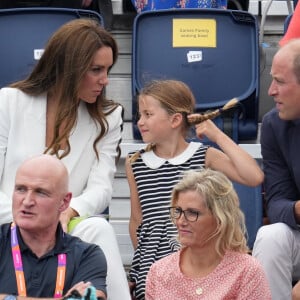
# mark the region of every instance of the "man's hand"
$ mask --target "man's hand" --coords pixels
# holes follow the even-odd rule
[[[86,289],[87,288],[92,284],[89,282],[84,282],[82,281],[76,284],[68,291],[64,297],[65,298],[66,298],[71,295],[72,291],[76,291],[75,290],[82,296],[83,296]]]
[[[91,286],[91,283],[89,282],[83,282],[83,281],[76,284],[68,291],[64,297],[64,298],[68,298],[66,297],[71,296],[72,291],[76,291],[77,292],[83,297],[85,294],[86,289],[90,286]],[[99,290],[96,290],[96,297],[102,299],[107,299],[105,293]]]

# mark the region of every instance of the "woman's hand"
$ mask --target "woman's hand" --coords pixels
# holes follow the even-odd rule
[[[69,207],[64,211],[62,212],[60,216],[60,220],[62,227],[64,231],[64,232],[68,232],[68,224],[70,220],[74,217],[78,216],[78,214],[75,210],[70,207]]]

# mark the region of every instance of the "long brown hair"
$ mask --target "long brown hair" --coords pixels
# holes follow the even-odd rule
[[[34,96],[40,95],[44,93],[54,93],[58,103],[58,112],[56,116],[54,128],[54,138],[44,153],[54,154],[59,158],[67,156],[70,152],[69,135],[76,124],[77,118],[79,101],[78,96],[80,82],[90,67],[96,52],[103,47],[111,47],[113,55],[113,64],[115,64],[118,54],[118,50],[116,42],[110,33],[100,26],[97,21],[89,19],[76,19],[65,24],[56,31],[49,40],[45,48],[43,55],[29,76],[25,79],[12,84],[11,86],[20,89],[25,93]],[[105,88],[94,103],[85,103],[88,111],[90,115],[100,129],[100,133],[92,144],[98,160],[99,156],[96,146],[100,139],[105,135],[108,130],[108,124],[106,116],[116,109],[119,104],[105,98]],[[67,147],[63,154],[59,155],[60,144],[62,140],[67,140]],[[120,154],[119,144],[117,150]],[[66,126],[61,126],[64,121]]]

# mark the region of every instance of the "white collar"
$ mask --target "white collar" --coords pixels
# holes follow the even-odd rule
[[[194,154],[203,144],[198,142],[190,142],[188,146],[183,152],[178,155],[174,157],[169,159],[165,159],[158,156],[153,152],[153,150],[142,153],[141,157],[146,165],[150,168],[152,169],[156,169],[163,165],[166,161],[173,165],[178,165],[182,164],[192,157]]]

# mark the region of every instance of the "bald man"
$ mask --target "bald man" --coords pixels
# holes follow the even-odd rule
[[[106,275],[107,269],[105,257],[101,249],[96,245],[85,243],[78,238],[64,233],[59,221],[61,212],[68,208],[72,195],[68,189],[68,171],[61,161],[49,155],[41,155],[29,159],[22,163],[16,174],[12,207],[14,223],[5,224],[0,227],[0,299],[8,300],[38,298],[53,298],[62,297],[69,294],[75,289],[83,295],[88,285],[93,285],[96,289],[97,296],[106,299]]]
[[[261,129],[261,147],[265,177],[265,190],[267,205],[267,214],[271,225],[263,226],[259,231],[254,245],[253,254],[262,264],[270,284],[273,300],[284,300],[291,299],[292,282],[300,280],[300,152],[300,38],[289,42],[279,49],[273,59],[271,70],[272,81],[268,92],[274,99],[276,107],[264,116]]]

